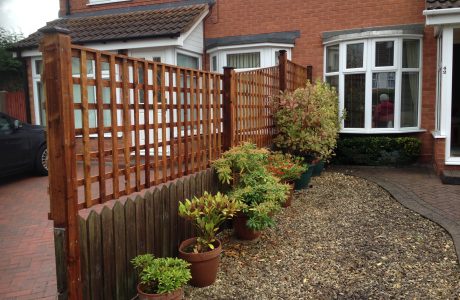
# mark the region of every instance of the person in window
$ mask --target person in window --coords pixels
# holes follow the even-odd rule
[[[387,94],[381,94],[379,99],[380,101],[378,105],[376,105],[374,112],[374,118],[376,125],[377,128],[391,128],[393,127],[394,115],[394,105]]]

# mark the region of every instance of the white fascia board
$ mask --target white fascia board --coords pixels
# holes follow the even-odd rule
[[[102,51],[118,50],[123,49],[131,49],[150,48],[173,47],[182,46],[180,43],[179,38],[164,38],[160,39],[144,40],[121,42],[112,42],[92,44],[84,44],[83,46],[90,48],[95,49]],[[22,57],[41,56],[41,52],[37,49],[26,50],[20,51]]]
[[[184,45],[184,42],[196,28],[204,19],[208,14],[209,13],[209,9],[206,9],[192,27],[186,32],[185,33],[180,35],[179,40],[182,46]]]
[[[374,38],[382,38],[399,37],[404,36],[402,37],[413,38],[418,39],[424,36],[420,34],[412,34],[404,33],[400,30],[384,30],[382,31],[369,31],[357,33],[338,35],[336,37],[330,38],[327,42],[323,42],[324,47],[325,46],[342,42],[356,40]]]
[[[149,48],[154,48],[174,46],[181,46],[179,38],[161,38],[163,39],[140,40],[136,41],[118,42],[112,42],[93,44],[84,44],[83,46],[103,51],[108,50],[130,49]]]
[[[287,48],[294,48],[294,44],[290,44],[272,43],[259,43],[255,44],[249,44],[237,45],[225,46],[217,47],[207,50],[208,55],[218,51],[226,50],[230,50],[248,48],[257,48],[266,47]]]
[[[32,49],[20,51],[21,50],[17,51],[20,53],[21,57],[27,57],[42,56],[42,53],[36,48],[37,49]]]
[[[459,24],[460,22],[460,8],[452,8],[448,9],[426,10],[423,11],[423,15],[427,16],[426,17],[426,25],[436,25],[455,24]]]

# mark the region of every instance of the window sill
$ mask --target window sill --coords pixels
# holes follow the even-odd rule
[[[95,1],[88,3],[87,2],[87,6],[91,6],[98,5],[114,3],[121,2],[127,2],[132,0],[102,0],[100,1]]]
[[[457,160],[457,161],[446,160],[445,165],[449,165],[456,166],[460,165],[460,161]]]
[[[431,133],[434,139],[445,139],[446,137],[447,136],[442,134],[438,131],[432,131]]]
[[[397,134],[416,133],[420,133],[428,131],[425,129],[416,128],[412,128],[410,129],[401,129],[397,130],[393,129],[385,129],[377,130],[373,129],[369,130],[363,129],[342,129],[339,133],[354,134]]]

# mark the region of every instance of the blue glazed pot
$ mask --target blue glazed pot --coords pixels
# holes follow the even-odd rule
[[[307,171],[303,173],[299,179],[295,181],[295,190],[299,190],[301,189],[308,188],[313,172],[314,171],[315,165],[309,165]]]
[[[314,168],[312,176],[314,177],[319,176],[320,176],[322,172],[324,169],[325,162],[321,160],[322,161],[317,162]]]

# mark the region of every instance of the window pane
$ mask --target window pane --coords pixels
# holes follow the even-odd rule
[[[375,52],[376,50],[375,57],[375,66],[378,67],[389,66],[393,66],[394,64],[394,42],[392,41],[385,41],[383,42],[376,42],[375,47]]]
[[[403,72],[402,76],[401,97],[401,127],[418,127],[418,109],[419,87],[419,72]]]
[[[363,62],[364,44],[362,43],[358,43],[356,44],[348,44],[347,47],[347,60],[346,67],[349,68],[362,68],[363,66]]]
[[[372,94],[372,105],[373,109],[372,128],[394,128],[394,116],[395,82],[395,72],[386,72],[384,73],[374,73],[373,78],[372,87],[373,85]]]
[[[227,56],[227,66],[232,67],[236,69],[247,68],[256,68],[260,67],[260,52],[256,52],[252,53],[229,54]]]
[[[212,59],[212,71],[216,72],[217,70],[217,56],[213,56]]]
[[[42,71],[42,60],[35,60],[35,69],[36,75],[41,75]]]
[[[186,55],[179,53],[177,55],[177,64],[178,66],[188,68],[197,69],[199,68],[198,63],[199,65],[199,59],[196,57]]]
[[[348,128],[364,128],[365,99],[365,74],[353,74],[351,75],[345,75],[345,108],[346,112],[345,127]]]
[[[44,126],[46,125],[46,106],[45,102],[43,86],[41,82],[38,81],[36,84],[37,86],[37,93],[39,106],[40,120],[40,124]]]
[[[327,73],[332,72],[338,72],[339,70],[339,45],[333,45],[335,46],[330,46],[326,48],[326,71]]]
[[[419,59],[420,51],[419,49],[420,45],[419,40],[404,40],[403,43],[403,58],[402,56],[403,64],[403,68],[418,68],[419,66]]]
[[[339,85],[339,76],[337,75],[333,76],[328,76],[326,77],[326,81],[330,86],[335,88],[336,90],[337,91],[338,91]]]

